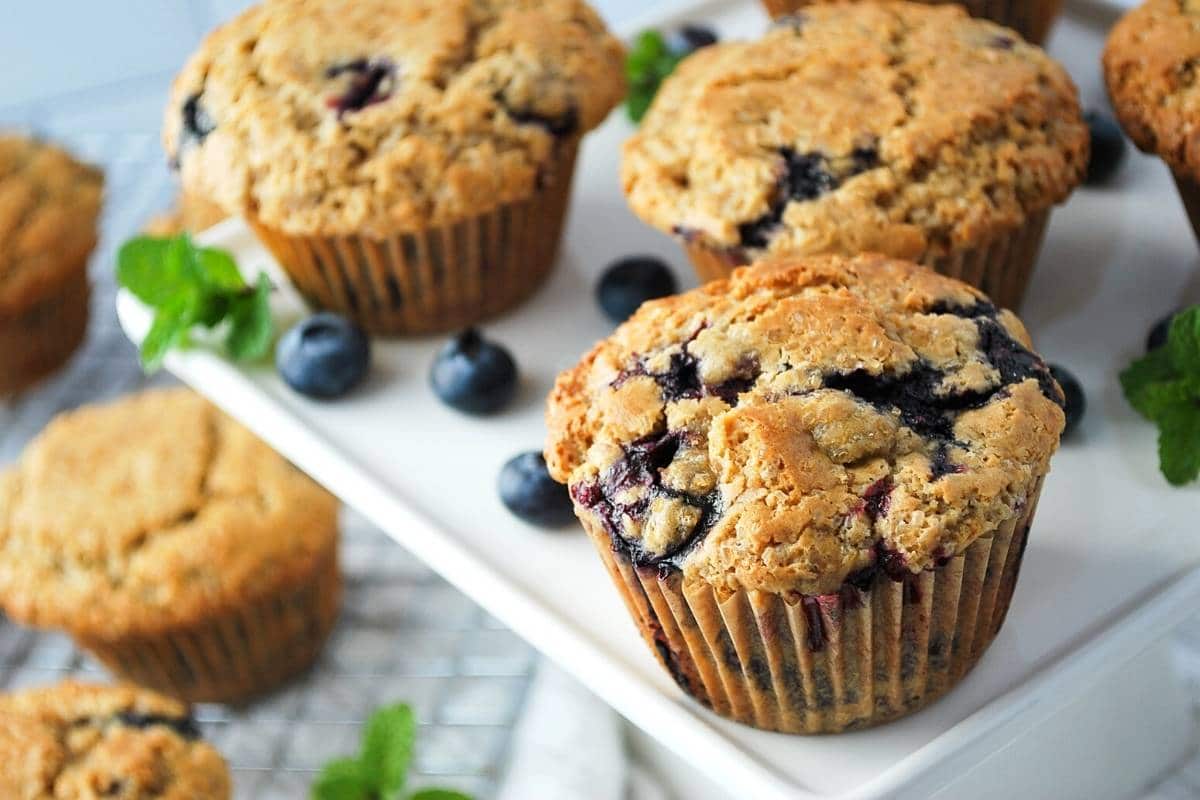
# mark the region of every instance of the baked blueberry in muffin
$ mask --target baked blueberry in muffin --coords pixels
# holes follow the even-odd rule
[[[976,660],[1002,621],[1032,510],[1064,426],[1063,395],[1017,318],[965,285],[909,263],[880,257],[790,257],[760,263],[693,292],[650,303],[559,379],[549,401],[547,460],[553,477],[568,484],[579,516],[621,586],[647,636],[687,690],[729,716],[780,731],[836,730],[904,714],[944,690]],[[865,706],[793,703],[781,637],[762,632],[795,614],[793,635],[814,657],[847,652],[851,617],[866,606],[889,604],[892,593],[917,614],[970,606],[960,620],[984,631],[977,640],[959,635],[959,652],[949,653],[956,613],[924,618],[946,627],[914,640],[901,619],[876,616],[874,623],[932,674],[927,692],[896,671],[903,696]],[[777,659],[753,710],[739,709],[719,671],[727,668],[752,680],[763,660]],[[992,589],[963,578],[963,569],[991,557]],[[863,670],[893,672],[868,651],[854,651]],[[731,650],[711,655],[711,645],[728,640]]]

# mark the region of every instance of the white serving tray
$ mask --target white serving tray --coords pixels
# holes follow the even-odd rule
[[[426,372],[441,340],[377,342],[374,372],[366,388],[333,405],[310,402],[287,390],[269,367],[240,369],[201,349],[170,355],[167,367],[238,418],[604,698],[627,718],[741,798],[883,798],[927,784],[937,767],[960,774],[1008,739],[1081,695],[1099,674],[1134,657],[1195,609],[1200,598],[1200,488],[1170,489],[1157,472],[1154,430],[1127,407],[1116,382],[1119,369],[1140,352],[1145,333],[1155,319],[1198,293],[1197,249],[1165,167],[1135,154],[1114,186],[1081,190],[1055,217],[1023,315],[1047,359],[1068,365],[1084,383],[1091,406],[1082,428],[1055,458],[1007,624],[977,669],[946,698],[914,716],[870,731],[814,739],[765,733],[722,720],[683,696],[647,651],[585,536],[577,530],[549,533],[526,526],[507,513],[495,495],[496,474],[507,457],[543,444],[542,401],[555,375],[611,330],[592,300],[594,279],[612,258],[642,251],[670,259],[687,285],[694,281],[675,243],[638,223],[626,208],[616,175],[620,143],[632,130],[619,113],[585,143],[564,254],[550,284],[523,308],[486,326],[489,335],[509,345],[522,367],[525,381],[514,409],[489,421],[464,417],[440,405],[426,386]],[[1075,8],[1056,33],[1050,49],[1070,67],[1089,106],[1101,103],[1098,56],[1109,14],[1094,7]],[[667,27],[685,18],[712,22],[725,37],[757,35],[766,22],[753,0],[740,2],[673,4],[642,23]],[[244,269],[278,271],[241,222],[231,221],[209,231],[201,240],[233,251]],[[136,342],[148,327],[147,310],[125,295],[118,304],[123,324]],[[300,316],[301,304],[287,291],[276,308],[285,320]]]

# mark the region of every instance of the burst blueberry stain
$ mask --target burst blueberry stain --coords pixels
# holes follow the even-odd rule
[[[711,528],[717,518],[719,496],[716,491],[703,495],[691,494],[663,485],[661,471],[671,464],[682,446],[687,443],[687,434],[677,431],[651,435],[623,447],[623,456],[595,481],[571,486],[572,495],[578,503],[598,516],[611,538],[614,550],[623,553],[639,566],[665,566],[678,567],[681,556]],[[649,553],[638,542],[627,539],[622,532],[622,519],[643,520],[654,498],[678,499],[701,513],[693,529],[673,551],[662,554]],[[622,493],[639,488],[644,490],[637,501],[625,502],[618,498]]]
[[[202,102],[202,93],[195,93],[187,97],[181,108],[182,126],[181,149],[188,144],[202,144],[207,137],[216,129],[216,124]]]
[[[360,58],[330,66],[325,73],[325,78],[332,80],[350,74],[349,84],[344,92],[327,100],[327,105],[336,111],[339,120],[347,113],[361,110],[369,106],[385,101],[391,96],[392,86],[395,80],[395,66],[388,58],[369,59]]]
[[[112,719],[114,723],[123,727],[139,729],[147,729],[153,727],[166,727],[182,738],[192,741],[199,740],[202,735],[200,730],[195,721],[190,716],[177,717],[149,714],[131,711],[117,713]]]
[[[766,248],[775,232],[779,227],[789,203],[811,201],[837,189],[844,180],[879,166],[878,150],[873,147],[859,147],[851,152],[848,168],[837,168],[825,154],[818,152],[799,153],[790,148],[783,148],[778,151],[782,162],[781,178],[776,188],[776,196],[769,210],[763,216],[739,226],[739,234],[742,247],[759,249]]]
[[[717,396],[730,406],[737,406],[739,395],[753,387],[761,373],[758,359],[752,355],[743,355],[738,361],[732,376],[717,384],[705,384],[700,375],[700,363],[698,358],[689,351],[689,347],[703,329],[703,326],[681,346],[680,351],[670,356],[666,370],[656,373],[648,371],[643,360],[638,360],[632,367],[621,372],[610,386],[616,389],[632,377],[645,376],[654,379],[660,388],[664,402],[668,403],[711,396]]]
[[[871,484],[863,495],[862,510],[872,522],[886,516],[889,510],[893,483],[890,476],[881,479]]]
[[[577,108],[571,107],[558,114],[546,114],[532,109],[515,106],[508,101],[503,94],[497,93],[494,98],[509,118],[519,125],[533,125],[539,127],[549,134],[557,138],[565,138],[577,132],[579,128],[579,113]]]

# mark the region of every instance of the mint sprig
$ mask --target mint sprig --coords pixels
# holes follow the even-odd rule
[[[160,368],[167,351],[188,346],[190,333],[197,326],[209,329],[223,327],[225,349],[233,359],[244,361],[257,360],[269,353],[274,334],[269,305],[271,286],[265,274],[253,285],[247,284],[232,256],[227,251],[196,246],[187,233],[171,238],[139,237],[126,241],[117,255],[117,283],[155,310],[154,320],[141,346],[141,360],[145,372],[153,372]]]
[[[1120,376],[1121,385],[1127,399],[1135,409],[1159,427],[1158,447],[1161,472],[1175,486],[1188,484],[1200,477],[1200,305],[1174,315],[1166,345],[1150,352],[1130,365]]]
[[[628,52],[626,60],[626,71],[629,87],[626,103],[627,114],[634,123],[640,122],[649,108],[661,84],[675,69],[683,59],[683,55],[673,52],[660,32],[648,29],[638,35]]]
[[[415,740],[417,725],[412,709],[403,703],[379,708],[366,723],[360,754],[356,757],[338,759],[326,764],[312,787],[311,800],[399,800],[403,798]],[[468,796],[453,790],[431,788],[419,790],[407,796],[407,800],[472,800]]]

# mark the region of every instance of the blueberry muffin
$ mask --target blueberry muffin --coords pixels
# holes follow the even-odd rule
[[[720,715],[765,729],[794,733],[833,732],[876,724],[917,710],[947,691],[973,667],[1000,629],[1011,599],[1042,483],[1064,426],[1061,392],[1018,319],[967,285],[911,263],[869,256],[781,256],[674,298],[652,301],[559,378],[549,399],[546,459],[553,477],[569,486],[576,510],[646,640],[681,688]]]
[[[100,171],[77,161],[57,147],[18,135],[0,135],[0,397],[22,391],[63,365],[83,342],[89,317],[88,259],[97,242],[97,220],[101,204],[103,181]]]
[[[16,466],[0,477],[0,608],[15,621],[39,627],[63,629],[121,678],[191,701],[239,701],[276,686],[310,665],[335,621],[341,597],[336,501],[258,439],[189,390],[177,389],[142,393],[111,405],[89,407],[58,417],[27,449]]]
[[[1195,68],[1200,58],[1200,3],[1176,0],[1148,0],[1143,5],[1126,15],[1112,30],[1103,54],[1103,65],[1109,95],[1122,127],[1140,149],[1161,158],[1171,170],[1193,229],[1200,239],[1200,123],[1200,89],[1195,82]]]
[[[961,0],[960,4],[973,16],[991,20],[1014,30],[1030,43],[1041,44],[1045,40],[1063,8],[1063,0]],[[768,11],[775,18],[802,15],[803,10],[815,4],[832,0],[762,0]],[[957,0],[920,0],[929,4],[949,3]]]
[[[177,78],[166,114],[165,147],[180,166],[184,187],[247,219],[311,302],[352,315],[372,333],[416,333],[457,329],[517,305],[544,281],[555,260],[580,138],[603,120],[624,94],[623,49],[583,0],[267,0],[211,34]]]
[[[801,18],[776,26],[759,42],[718,44],[695,53],[664,83],[639,131],[626,145],[621,177],[632,208],[646,222],[680,238],[703,279],[724,277],[736,266],[763,256],[788,252],[853,254],[872,251],[920,262],[984,290],[1000,307],[1017,308],[1028,282],[1053,205],[1064,200],[1085,175],[1089,140],[1074,86],[1065,71],[1040,50],[993,23],[970,18],[959,7],[888,3],[814,6]]]
[[[225,800],[231,796],[231,783],[227,765],[215,749],[204,741],[185,704],[133,687],[101,687],[68,682],[55,686],[0,696],[0,796],[8,800],[53,800],[60,797],[75,800]]]

